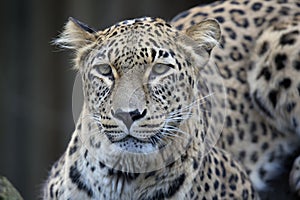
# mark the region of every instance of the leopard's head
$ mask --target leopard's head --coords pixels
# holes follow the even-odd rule
[[[95,31],[82,23],[72,18],[68,22],[63,33],[56,43],[65,48],[73,49],[75,53],[75,67],[82,76],[84,99],[83,110],[81,116],[82,127],[80,138],[90,152],[99,160],[109,166],[128,172],[139,172],[150,171],[162,167],[176,160],[180,155],[185,154],[187,149],[194,148],[199,142],[193,140],[204,134],[201,130],[200,107],[199,99],[204,98],[209,93],[206,86],[201,83],[201,71],[208,62],[211,50],[217,43],[220,37],[220,29],[218,23],[214,20],[206,20],[194,25],[185,31],[180,32],[161,19],[145,17],[121,22],[102,31]],[[192,121],[199,123],[199,130],[192,130],[190,125]]]

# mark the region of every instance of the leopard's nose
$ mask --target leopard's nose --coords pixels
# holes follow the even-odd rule
[[[130,128],[134,122],[142,118],[146,115],[147,111],[145,108],[141,113],[138,109],[131,111],[127,112],[120,109],[118,109],[115,111],[112,110],[111,112],[114,117],[120,120],[124,123],[128,130],[130,130]]]

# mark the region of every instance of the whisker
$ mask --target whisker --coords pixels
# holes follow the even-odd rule
[[[188,113],[184,114],[179,114],[175,116],[171,115],[173,116],[169,116],[172,117],[167,119],[168,120],[169,119],[173,121],[187,119],[192,116],[192,113]]]
[[[97,118],[93,116],[84,116],[82,120],[85,121],[85,120],[89,123],[99,123],[97,124],[101,125],[101,121],[100,120],[102,119],[98,118]]]
[[[164,130],[166,130],[170,132],[171,131],[179,132],[180,133],[184,135],[190,135],[186,132],[185,132],[178,128],[170,125],[166,125],[163,129]]]
[[[93,130],[95,131],[82,132],[79,134],[83,135],[87,133],[89,137],[90,136],[99,135],[100,132],[100,134],[104,133],[102,132],[98,130],[99,131]]]
[[[182,112],[189,109],[190,108],[195,105],[200,105],[206,102],[206,99],[209,97],[214,95],[214,91],[213,93],[211,93],[205,96],[195,100],[195,101],[192,102],[188,105],[184,107],[177,111],[174,111],[174,113]],[[200,104],[198,103],[199,101],[200,103]],[[205,101],[203,101],[204,99]],[[204,102],[201,102],[202,101]]]
[[[180,139],[184,139],[184,137],[176,134],[172,134],[174,133],[169,131],[170,130],[164,130],[166,131],[162,133],[162,135],[171,139],[180,138]]]
[[[189,104],[190,105],[185,106],[179,110],[177,110],[168,114],[165,125],[166,124],[172,122],[177,122],[188,119],[189,118],[193,115],[192,114],[190,109],[194,106],[198,106],[206,102],[206,99],[211,96],[215,94],[213,93],[211,93],[201,98],[197,99]],[[200,111],[205,112],[212,112],[207,110],[202,109],[199,108]]]
[[[159,136],[161,135],[156,135],[153,137],[155,137],[157,144],[161,145],[159,146],[163,146],[167,143]]]
[[[82,117],[82,118],[91,117],[96,117],[101,118],[100,114],[96,113],[91,113],[93,114],[86,114],[83,116]]]

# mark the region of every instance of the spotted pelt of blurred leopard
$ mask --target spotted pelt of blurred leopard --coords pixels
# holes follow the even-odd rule
[[[231,153],[245,166],[256,189],[260,191],[273,193],[272,183],[281,174],[291,169],[292,160],[299,154],[300,146],[300,78],[300,62],[299,39],[300,4],[299,0],[229,0],[227,1],[217,1],[211,4],[198,6],[183,12],[173,19],[172,24],[180,30],[184,30],[193,24],[208,18],[214,18],[221,24],[222,35],[220,48],[214,48],[211,59],[216,63],[220,70],[220,74],[223,78],[229,104],[226,117],[226,122],[218,145]],[[290,178],[291,190],[300,192],[299,165],[296,159]],[[276,189],[276,195],[280,197],[280,192]]]

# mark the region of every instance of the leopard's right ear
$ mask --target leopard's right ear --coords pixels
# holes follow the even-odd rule
[[[66,25],[65,26],[63,31],[58,38],[54,40],[54,44],[59,46],[63,48],[72,49],[78,49],[96,40],[96,36],[95,35],[96,31],[85,24],[74,18],[70,17]]]
[[[206,51],[210,52],[219,41],[221,36],[221,31],[219,23],[214,19],[206,19],[192,26],[186,30],[186,34],[190,37],[195,41],[196,41],[198,45],[203,47]]]

